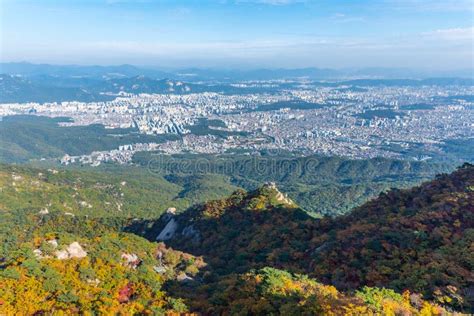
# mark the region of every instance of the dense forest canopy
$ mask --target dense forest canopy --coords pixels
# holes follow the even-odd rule
[[[472,311],[473,260],[472,255],[474,220],[474,166],[466,164],[453,173],[442,175],[413,189],[392,190],[340,217],[316,219],[308,215],[272,182],[250,192],[238,190],[225,199],[216,200],[192,207],[180,213],[171,208],[159,219],[146,219],[114,214],[96,217],[87,212],[68,212],[50,206],[3,204],[0,214],[0,237],[2,241],[0,252],[0,311],[7,314],[100,312],[174,314],[188,311],[209,314],[233,313],[256,314],[284,314],[291,310],[303,314],[441,314],[447,310]],[[2,183],[2,201],[8,201],[16,193],[31,194],[33,177],[38,175],[35,169],[11,167],[8,171],[14,189],[4,190],[7,182]],[[42,182],[53,183],[61,176],[64,184],[77,183],[79,173],[50,172]],[[168,235],[162,233],[171,221],[173,228]],[[47,197],[55,197],[57,191],[47,191]],[[56,196],[54,202],[63,201],[64,197]]]

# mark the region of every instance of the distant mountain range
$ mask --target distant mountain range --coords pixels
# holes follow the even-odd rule
[[[36,76],[46,75],[54,77],[65,77],[78,78],[82,77],[87,78],[97,78],[101,79],[129,77],[141,75],[144,75],[157,78],[164,78],[169,76],[168,72],[150,69],[142,68],[130,65],[104,66],[91,66],[69,65],[31,64],[33,63],[20,62],[22,63],[0,63],[0,73],[33,77]]]
[[[76,101],[87,102],[112,100],[119,92],[134,93],[181,94],[205,92],[215,92],[231,94],[262,93],[267,93],[285,89],[290,89],[299,84],[295,82],[282,82],[274,83],[271,87],[263,86],[237,86],[227,82],[196,81],[196,77],[188,77],[189,81],[178,79],[176,75],[170,74],[164,79],[145,75],[122,76],[117,73],[113,75],[109,73],[96,76],[99,72],[94,72],[80,76],[72,75],[73,71],[67,75],[41,74],[32,72],[28,74],[0,74],[0,103],[21,102],[49,102]],[[474,85],[474,78],[428,78],[426,79],[362,79],[331,81],[311,81],[311,86],[334,87],[343,86],[354,91],[370,86],[410,86],[437,85],[441,86],[452,85],[459,85],[470,86]],[[295,75],[307,73],[303,70],[290,70],[280,72],[276,71],[261,71],[268,74],[258,78],[269,79],[284,78],[289,79],[302,77]],[[110,68],[98,67],[103,70]],[[57,69],[46,67],[48,69]]]
[[[304,79],[311,81],[311,85],[334,87],[342,85],[355,89],[366,86],[410,86],[433,85],[474,85],[474,77],[471,71],[451,73],[457,77],[444,77],[416,79],[426,77],[419,73],[409,71],[389,69],[380,69],[340,70],[315,68],[287,69],[226,70],[193,68],[174,70],[163,70],[129,65],[109,66],[90,66],[19,63],[0,63],[0,103],[19,102],[104,101],[113,99],[112,95],[120,92],[137,93],[163,93],[180,94],[204,92],[216,92],[237,94],[246,93],[271,92],[281,89],[292,88],[295,83],[283,81]],[[253,80],[271,80],[278,81],[271,87],[261,87],[255,86],[243,87],[232,85],[232,83]]]
[[[20,63],[0,63],[0,73],[33,77],[45,75],[57,77],[108,79],[115,78],[131,77],[143,75],[155,79],[169,78],[177,80],[194,81],[209,81],[264,80],[271,80],[305,78],[312,80],[321,80],[336,79],[341,80],[358,78],[375,79],[386,79],[403,78],[420,79],[434,77],[451,77],[474,78],[474,69],[469,69],[454,71],[425,71],[409,69],[389,68],[369,68],[339,69],[317,68],[313,67],[293,69],[276,68],[272,69],[220,69],[190,68],[166,70],[154,67],[141,67],[130,65],[104,66],[90,65],[92,66],[36,64],[22,62]]]
[[[19,102],[51,102],[74,101],[86,102],[111,100],[115,98],[113,94],[117,95],[120,92],[135,93],[163,93],[180,94],[205,91],[207,90],[205,86],[188,83],[184,83],[180,81],[165,79],[153,79],[142,75],[131,77],[107,79],[77,78],[67,77],[69,78],[55,77],[48,75],[41,75],[32,77],[14,76],[4,74],[0,74],[0,103]]]
[[[109,100],[113,98],[109,96],[103,96],[97,93],[92,92],[80,87],[56,86],[50,84],[46,82],[41,83],[41,80],[37,80],[33,81],[25,78],[11,76],[4,74],[0,74],[0,103],[19,102],[58,102],[71,100],[76,100],[86,102]]]

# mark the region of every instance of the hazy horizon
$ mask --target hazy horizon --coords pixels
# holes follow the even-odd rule
[[[117,0],[91,1],[66,1],[50,0],[39,2],[28,0],[17,1],[5,0],[0,5],[2,19],[1,26],[1,62],[23,62],[71,65],[119,65],[126,64],[159,68],[217,68],[221,69],[290,68],[402,68],[445,71],[473,68],[473,1],[406,0],[354,1],[257,0],[215,1]]]
[[[268,65],[267,67],[258,65],[252,66],[245,65],[235,66],[216,65],[212,66],[197,66],[193,64],[181,66],[171,66],[163,64],[147,64],[125,63],[70,63],[48,62],[32,62],[28,60],[15,61],[1,60],[0,65],[15,64],[19,64],[35,66],[71,67],[123,67],[127,66],[145,69],[164,70],[174,71],[190,69],[211,70],[234,71],[241,70],[245,71],[260,70],[299,70],[308,69],[331,70],[341,71],[350,70],[364,70],[377,69],[381,70],[432,71],[438,70],[436,68],[418,67],[394,67],[374,66],[358,67],[354,66],[340,67],[328,67],[324,65],[312,65],[297,67],[272,66]],[[471,68],[471,66],[440,70],[445,72],[456,71],[474,71],[474,64]]]

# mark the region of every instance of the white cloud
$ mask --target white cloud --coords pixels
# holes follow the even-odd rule
[[[442,40],[455,41],[474,41],[474,27],[469,27],[465,28],[460,28],[440,29],[429,32],[426,32],[422,34],[425,38],[432,39]]]
[[[339,23],[346,23],[361,22],[365,21],[365,18],[364,17],[356,16],[351,16],[341,13],[335,13],[331,18],[334,22]]]
[[[330,67],[373,66],[434,67],[459,68],[471,65],[473,55],[472,42],[474,28],[454,28],[452,29],[441,29],[425,33],[383,38],[344,36],[323,37],[311,35],[297,36],[281,36],[277,38],[255,38],[251,40],[235,41],[180,41],[176,39],[171,41],[157,40],[133,40],[71,42],[62,45],[61,49],[53,50],[54,42],[29,43],[28,49],[17,51],[10,49],[4,51],[4,60],[28,60],[38,62],[45,62],[53,60],[72,63],[82,62],[91,63],[110,63],[155,64],[181,66],[253,65],[257,67],[273,66],[290,67],[305,67],[311,65]],[[5,47],[15,47],[15,45],[5,45]]]

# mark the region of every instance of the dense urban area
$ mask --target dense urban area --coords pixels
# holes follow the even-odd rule
[[[5,103],[0,106],[0,117],[16,115],[30,115],[72,118],[58,124],[62,126],[83,126],[100,123],[109,129],[137,130],[140,134],[180,136],[160,143],[134,143],[122,145],[112,150],[96,151],[85,155],[57,157],[65,164],[79,162],[97,165],[104,161],[123,163],[129,162],[137,151],[158,151],[166,154],[189,153],[224,153],[237,150],[250,153],[266,150],[283,150],[302,155],[316,154],[341,156],[359,159],[378,157],[427,160],[432,157],[425,152],[442,154],[442,146],[446,140],[467,139],[474,137],[474,112],[473,101],[474,87],[463,85],[432,85],[414,86],[372,85],[360,86],[334,83],[331,87],[323,86],[318,82],[302,81],[289,83],[280,81],[257,81],[233,83],[230,87],[243,89],[248,93],[216,92],[193,92],[192,87],[180,81],[167,80],[167,93],[131,93],[140,86],[140,77],[130,90],[117,92],[110,101],[87,102],[71,101],[34,103]],[[418,148],[411,154],[405,155],[411,148]],[[174,93],[178,87],[181,93]]]

